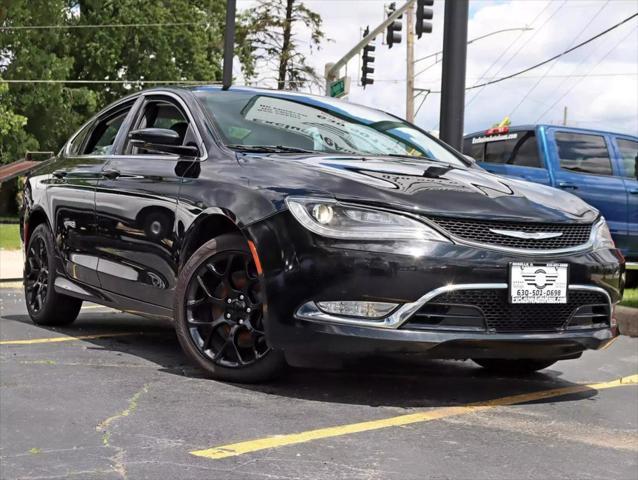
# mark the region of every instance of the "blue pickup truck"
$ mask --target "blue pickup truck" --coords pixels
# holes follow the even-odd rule
[[[472,157],[485,169],[496,174],[514,177],[559,188],[573,193],[598,209],[606,219],[616,243],[625,256],[634,284],[638,267],[638,136],[553,125],[531,125],[533,126],[499,127],[466,135],[464,142],[464,154]]]

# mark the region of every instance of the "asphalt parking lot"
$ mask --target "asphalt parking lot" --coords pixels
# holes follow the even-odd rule
[[[468,362],[435,361],[418,358],[381,358],[353,360],[340,369],[317,368],[293,369],[275,384],[252,386],[225,384],[205,379],[185,361],[169,323],[141,318],[87,304],[74,326],[58,329],[33,326],[27,317],[20,289],[5,285],[0,291],[0,475],[2,479],[228,479],[521,479],[525,478],[606,479],[637,479],[638,471],[638,339],[622,337],[605,351],[587,353],[579,360],[563,362],[527,378],[489,375]]]

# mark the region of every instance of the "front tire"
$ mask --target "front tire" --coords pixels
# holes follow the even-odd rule
[[[225,234],[209,241],[200,247],[186,263],[179,276],[176,293],[175,317],[178,340],[187,356],[211,377],[219,380],[242,383],[262,382],[273,378],[280,374],[285,365],[283,352],[274,350],[267,345],[264,327],[261,285],[252,256],[244,238],[236,234]]]
[[[57,293],[54,289],[54,283],[56,275],[55,254],[52,234],[47,225],[43,223],[35,228],[30,237],[26,251],[26,258],[24,272],[25,299],[28,312],[33,323],[38,325],[55,326],[68,325],[75,321],[80,311],[82,304],[82,300]]]
[[[482,367],[488,370],[500,373],[517,374],[529,374],[546,368],[554,364],[558,360],[549,359],[545,360],[541,359],[473,359],[473,361]]]

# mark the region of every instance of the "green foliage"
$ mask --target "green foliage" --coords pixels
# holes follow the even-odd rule
[[[0,29],[0,75],[6,80],[118,80],[126,83],[9,83],[8,91],[0,92],[0,133],[0,164],[24,157],[25,151],[35,149],[57,151],[68,137],[85,121],[97,111],[124,94],[155,85],[144,81],[176,82],[185,81],[217,82],[221,80],[225,2],[217,0],[0,0],[0,26],[57,25],[72,27],[85,25],[172,24],[168,26],[147,26],[84,28]],[[247,75],[254,71],[252,49],[247,42],[248,29],[241,23],[237,30],[238,56]]]
[[[37,142],[34,138],[27,134],[24,128],[27,123],[27,117],[17,114],[11,109],[7,93],[9,86],[0,79],[0,164],[12,162],[25,154],[19,149],[33,149],[37,148]]]
[[[309,45],[311,50],[320,48],[321,42],[325,40],[325,35],[322,29],[322,20],[320,15],[311,10],[298,0],[260,0],[259,5],[246,15],[246,20],[252,29],[247,38],[248,43],[255,52],[255,61],[265,69],[276,72],[277,89],[285,89],[298,90],[312,83],[319,84],[319,77],[316,71],[307,64],[305,55],[299,50],[299,42],[296,38],[297,29],[304,29],[309,31],[310,39]],[[266,80],[271,79],[267,77],[257,80]]]
[[[638,289],[625,289],[623,299],[621,305],[629,307],[638,308]]]
[[[21,243],[19,232],[19,225],[15,224],[0,224],[0,249],[13,250],[20,249]]]

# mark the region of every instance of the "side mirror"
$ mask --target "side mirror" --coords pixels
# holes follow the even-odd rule
[[[476,165],[477,163],[476,159],[468,155],[464,154],[464,156],[472,165]]]
[[[174,154],[184,157],[199,157],[199,151],[197,147],[190,145],[181,145],[180,135],[175,130],[160,128],[145,128],[131,131],[128,136],[132,144],[143,149],[155,152]]]

